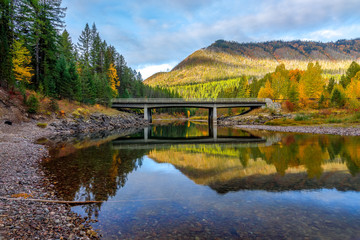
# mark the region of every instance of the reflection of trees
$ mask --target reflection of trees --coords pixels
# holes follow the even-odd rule
[[[253,162],[257,160],[263,160],[268,164],[275,167],[277,173],[283,176],[289,168],[296,169],[305,169],[309,178],[320,178],[324,171],[323,164],[341,164],[345,163],[350,173],[354,175],[360,172],[360,142],[359,138],[322,135],[318,136],[301,134],[296,135],[288,134],[283,134],[280,142],[271,146],[261,146],[248,148],[242,147],[224,147],[220,144],[210,145],[196,144],[198,145],[180,145],[171,147],[171,150],[162,150],[162,155],[159,151],[151,153],[155,156],[160,156],[175,165],[183,171],[194,174],[197,171],[201,176],[200,172],[209,174],[209,172],[228,172],[250,167],[248,162]],[[236,157],[239,161],[238,165],[232,162],[232,171],[228,170],[224,169],[224,162],[219,160],[218,164],[223,164],[218,166],[213,162],[212,169],[208,169],[198,168],[192,160],[191,154],[197,153],[203,153],[202,158],[212,159],[213,156],[216,156],[229,159],[226,161],[233,161],[232,159]],[[173,152],[188,154],[187,158],[190,162],[177,161]],[[205,160],[204,164],[210,165]]]
[[[111,142],[97,147],[92,147],[79,150],[69,155],[48,161],[44,161],[43,164],[45,171],[54,183],[58,195],[65,200],[74,201],[88,201],[92,200],[99,201],[105,201],[110,197],[115,196],[117,190],[124,186],[127,180],[127,175],[138,168],[142,163],[140,158],[145,154],[144,150],[131,150],[113,151]],[[89,215],[92,215],[94,210],[96,216],[97,210],[101,207],[101,203],[95,206],[91,205],[84,206]]]
[[[168,125],[163,125],[153,126],[151,130],[151,136],[154,137],[175,138],[185,138],[191,136],[191,137],[202,136],[209,136],[208,125],[202,125],[183,121],[185,122],[177,122],[176,124]]]

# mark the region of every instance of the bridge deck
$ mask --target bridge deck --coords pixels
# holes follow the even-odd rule
[[[112,99],[112,107],[115,108],[127,107],[132,108],[144,108],[145,105],[150,108],[163,107],[190,107],[209,108],[214,106],[221,107],[250,107],[252,106],[257,107],[266,105],[266,99],[252,98],[234,98],[212,99],[186,99],[170,98],[166,99],[162,98],[134,98],[124,99],[119,98],[115,99]]]
[[[196,99],[162,98],[119,98],[115,99],[112,99],[112,108],[140,108],[144,109],[144,118],[151,121],[151,109],[156,108],[189,107],[188,108],[209,108],[209,119],[216,123],[217,115],[217,108],[225,108],[244,107],[248,107],[252,109],[261,107],[267,105],[267,102],[271,101],[270,99],[258,98],[233,98],[211,99]]]

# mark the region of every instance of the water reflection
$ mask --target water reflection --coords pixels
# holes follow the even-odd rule
[[[275,223],[279,225],[291,220],[287,211],[291,211],[309,227],[309,233],[313,220],[303,216],[304,211],[313,213],[314,218],[324,215],[327,221],[334,221],[339,216],[333,216],[312,202],[315,197],[311,192],[308,200],[306,193],[292,191],[297,190],[318,189],[318,198],[323,198],[327,193],[344,199],[340,192],[327,192],[323,189],[337,189],[341,191],[355,191],[350,205],[339,206],[333,203],[328,206],[351,209],[355,215],[350,218],[345,213],[341,227],[347,222],[358,222],[359,211],[360,189],[360,139],[356,137],[347,137],[324,135],[286,134],[277,134],[255,131],[251,132],[228,128],[217,128],[218,139],[253,139],[251,143],[233,141],[229,143],[202,142],[210,138],[208,125],[185,122],[170,126],[153,126],[149,133],[148,139],[157,140],[159,143],[140,143],[136,140],[144,141],[144,131],[139,132],[104,143],[75,151],[69,151],[67,155],[62,144],[52,151],[54,157],[42,163],[47,175],[53,180],[58,196],[66,200],[83,201],[93,200],[106,202],[75,208],[80,213],[97,217],[100,221],[95,227],[100,228],[107,238],[139,238],[151,236],[162,238],[184,238],[186,230],[190,235],[195,233],[204,238],[250,238],[263,237],[267,234],[274,237],[286,237],[285,231],[292,232],[288,228],[298,228],[298,219],[279,235],[265,228]],[[178,140],[183,138],[200,140],[200,142],[184,144],[169,143],[171,137]],[[279,212],[284,221],[275,221],[270,224],[268,218]],[[260,235],[253,236],[248,233],[256,231],[255,225],[268,224],[261,227]],[[182,234],[169,237],[167,228]],[[271,195],[270,192],[282,192],[286,195]],[[249,223],[241,227],[246,233],[239,230],[242,221]],[[139,229],[139,225],[148,232],[149,236]],[[299,239],[308,236],[297,232]],[[125,199],[131,202],[118,204]],[[257,221],[253,216],[260,216]],[[165,142],[159,142],[166,137]]]

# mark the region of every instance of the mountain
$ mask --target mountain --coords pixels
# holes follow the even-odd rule
[[[357,61],[360,57],[360,38],[352,40],[341,40],[326,43],[310,41],[274,41],[259,43],[241,43],[219,40],[207,47],[196,51],[182,61],[169,72],[163,72],[157,73],[145,80],[144,83],[153,86],[168,86],[194,84],[240,77],[244,75],[256,77],[261,77],[270,72],[274,71],[277,65],[283,62],[288,69],[306,69],[308,63],[318,61],[322,67],[324,75],[338,77],[346,71],[352,61]]]

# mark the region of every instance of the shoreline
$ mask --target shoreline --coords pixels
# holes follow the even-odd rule
[[[95,133],[108,128],[101,123],[96,129],[96,122],[91,122],[91,128],[86,127],[86,121],[81,120],[82,127],[73,129],[72,118],[60,121],[45,128],[41,128],[36,125],[36,121],[16,124],[9,126],[4,124],[0,125],[0,214],[0,239],[46,239],[53,238],[58,239],[62,237],[66,239],[97,239],[101,237],[93,230],[86,218],[72,212],[71,207],[65,204],[6,200],[5,198],[17,197],[52,200],[63,200],[56,196],[54,187],[40,166],[41,160],[49,156],[49,149],[43,145],[38,144],[34,141],[43,138],[65,139],[72,137],[82,129],[92,129],[88,133]],[[313,126],[277,126],[255,125],[239,125],[235,124],[231,127],[246,129],[253,129],[280,132],[290,132],[320,134],[327,134],[347,136],[360,136],[360,127],[335,127]],[[129,127],[142,127],[148,124],[132,114],[130,119],[123,119],[124,124],[116,130],[124,133]]]
[[[70,206],[65,204],[8,200],[4,198],[20,198],[42,199],[56,201],[61,199],[56,196],[54,186],[46,175],[41,167],[41,162],[44,158],[49,157],[49,148],[35,142],[41,138],[68,139],[79,133],[90,134],[102,131],[112,131],[125,132],[130,128],[139,128],[147,125],[147,123],[136,116],[130,114],[110,117],[96,116],[88,120],[80,119],[65,119],[52,121],[48,121],[48,126],[44,128],[37,127],[37,121],[33,120],[29,122],[15,123],[11,125],[7,125],[1,122],[0,127],[0,240],[11,239],[99,239],[97,232],[92,229],[90,220],[77,214],[72,211]]]
[[[278,132],[299,133],[316,134],[327,134],[331,135],[352,136],[360,136],[360,127],[342,127],[320,126],[278,126],[256,125],[238,125],[236,124],[232,126],[234,127],[244,129],[251,129],[262,130]]]

